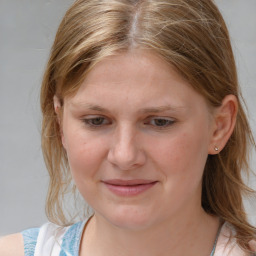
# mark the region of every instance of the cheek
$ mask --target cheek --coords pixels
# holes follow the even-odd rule
[[[205,164],[207,157],[207,143],[200,134],[195,134],[194,132],[188,133],[179,133],[179,136],[173,136],[172,138],[163,140],[161,143],[153,143],[154,146],[151,154],[153,158],[158,165],[160,169],[165,177],[165,179],[172,183],[172,186],[177,186],[181,187],[192,186],[201,182],[202,177]]]
[[[105,144],[98,138],[94,138],[93,136],[89,136],[84,133],[84,131],[79,131],[78,129],[74,129],[74,132],[69,130],[64,133],[66,146],[66,150],[71,171],[73,176],[76,183],[84,181],[86,177],[93,176],[95,175],[97,170],[101,164],[104,153],[104,148],[101,146]]]

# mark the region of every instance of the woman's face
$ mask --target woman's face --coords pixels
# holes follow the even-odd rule
[[[137,51],[106,58],[95,66],[87,76],[75,96],[65,99],[64,104],[62,141],[67,153],[72,175],[79,190],[83,197],[94,210],[96,217],[101,218],[116,226],[134,229],[147,227],[186,214],[192,215],[196,212],[202,211],[201,204],[201,190],[202,176],[205,164],[211,144],[213,122],[204,98],[192,89],[173,68],[154,54],[141,51]]]

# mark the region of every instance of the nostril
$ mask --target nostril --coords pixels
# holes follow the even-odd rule
[[[145,159],[144,155],[142,151],[134,147],[129,149],[125,148],[127,149],[121,148],[114,148],[110,150],[109,149],[108,157],[108,161],[116,166],[121,170],[129,170],[137,168],[144,164],[145,160]]]
[[[112,144],[110,145],[108,155],[108,161],[113,164],[121,170],[128,170],[137,168],[145,163],[145,159],[144,154],[142,150],[142,144],[138,142],[140,134],[136,129],[133,124],[129,123],[130,124],[124,123],[120,123],[117,127],[111,139]]]

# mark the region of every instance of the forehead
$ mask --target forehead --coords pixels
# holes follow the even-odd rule
[[[89,84],[94,83],[94,81],[102,79],[104,85],[104,79],[107,83],[110,80],[116,84],[121,78],[125,81],[135,80],[133,79],[142,80],[144,84],[146,80],[151,80],[157,78],[161,80],[172,80],[174,79],[186,84],[189,85],[178,73],[172,65],[167,62],[161,57],[155,53],[151,51],[140,50],[136,49],[131,51],[122,53],[107,57],[102,60],[95,65],[88,73],[83,83],[84,84]]]
[[[69,101],[74,106],[92,106],[104,109],[117,109],[124,106],[130,110],[148,109],[157,107],[159,108],[168,107],[174,109],[190,109],[194,106],[205,104],[203,97],[196,92],[182,76],[172,66],[157,55],[150,52],[136,51],[108,57],[95,65],[88,73],[85,79],[75,95]]]

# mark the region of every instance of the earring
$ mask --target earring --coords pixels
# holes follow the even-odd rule
[[[219,151],[219,149],[216,145],[214,148],[215,151]]]

